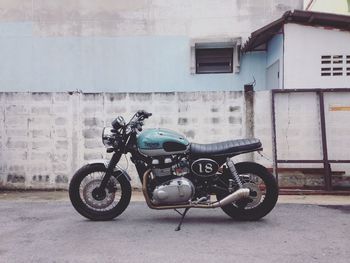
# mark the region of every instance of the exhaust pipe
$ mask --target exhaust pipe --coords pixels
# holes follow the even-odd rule
[[[243,198],[249,197],[250,191],[250,190],[245,188],[241,188],[221,200],[216,202],[211,205],[209,206],[213,208],[214,208],[226,206],[226,205],[231,204],[231,203]]]

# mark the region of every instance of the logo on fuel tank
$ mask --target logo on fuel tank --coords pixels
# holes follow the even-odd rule
[[[218,163],[215,161],[211,159],[203,158],[197,160],[192,163],[191,168],[192,172],[199,176],[203,176],[204,177],[213,175],[218,171],[219,167]]]
[[[150,148],[154,148],[152,149],[156,148],[159,148],[160,146],[160,144],[158,143],[153,143],[145,142],[145,145]]]

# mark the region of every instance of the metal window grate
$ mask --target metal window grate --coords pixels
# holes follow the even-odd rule
[[[196,58],[196,74],[222,73],[233,73],[233,48],[196,48],[195,54]]]

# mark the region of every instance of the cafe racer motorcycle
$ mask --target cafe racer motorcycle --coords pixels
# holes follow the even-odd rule
[[[142,184],[142,189],[147,205],[152,209],[174,209],[182,216],[177,230],[179,230],[187,211],[191,208],[220,208],[229,216],[238,220],[257,220],[268,214],[274,207],[278,198],[278,189],[276,181],[272,174],[262,165],[252,162],[244,162],[234,163],[231,158],[240,154],[262,150],[262,143],[257,139],[240,139],[208,144],[190,143],[182,134],[166,129],[148,129],[141,131],[145,119],[149,118],[152,114],[140,109],[127,124],[122,116],[118,116],[111,124],[112,128],[104,128],[102,136],[103,143],[107,148],[107,152],[113,153],[111,160],[105,160],[93,161],[80,168],[72,177],[69,188],[70,199],[75,209],[83,216],[92,220],[110,220],[120,215],[127,207],[130,201],[131,193],[130,177],[127,172],[117,165],[122,155],[130,152],[131,160],[135,165]],[[185,209],[183,213],[179,212],[180,207]]]

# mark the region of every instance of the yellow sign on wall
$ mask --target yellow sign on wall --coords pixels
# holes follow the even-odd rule
[[[350,111],[350,106],[329,106],[329,110],[332,111]]]

